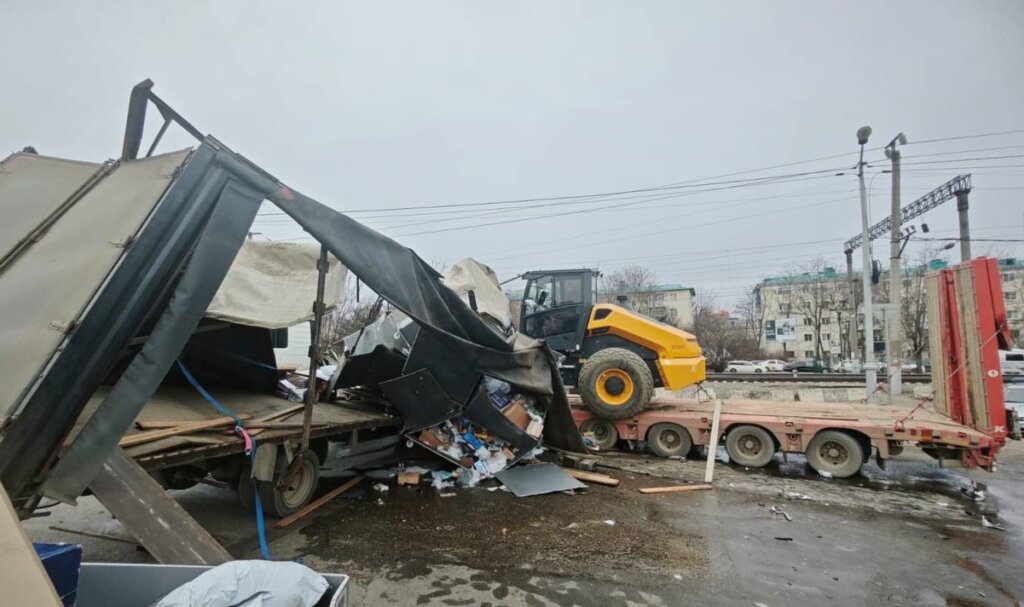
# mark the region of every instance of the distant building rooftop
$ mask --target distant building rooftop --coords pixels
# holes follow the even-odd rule
[[[679,283],[666,283],[654,285],[649,289],[639,292],[646,293],[680,291],[688,291],[694,294],[696,290],[692,287],[687,287]],[[601,294],[607,294],[617,292],[609,287],[605,283],[609,281],[601,281],[599,292]]]

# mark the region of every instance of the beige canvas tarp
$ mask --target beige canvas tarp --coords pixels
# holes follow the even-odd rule
[[[247,240],[239,251],[228,273],[207,310],[207,317],[240,324],[271,329],[286,328],[313,319],[312,305],[316,298],[317,268],[320,246],[313,244],[288,243]],[[342,302],[347,271],[333,255],[328,255],[329,264],[324,301],[329,310]]]
[[[465,302],[469,303],[468,292],[472,290],[476,299],[477,312],[488,317],[502,327],[507,327],[511,321],[508,302],[499,285],[495,272],[489,267],[471,258],[465,258],[453,265],[444,278],[443,284],[461,297]]]
[[[0,274],[0,308],[5,313],[0,322],[0,417],[11,414],[22,392],[47,363],[79,318],[161,198],[175,171],[185,160],[190,152],[183,151],[122,163],[65,212],[58,220]],[[0,166],[5,174],[0,177],[0,212],[8,226],[17,226],[17,233],[5,226],[3,233],[4,243],[20,240],[95,172],[94,166],[25,154],[15,156]],[[31,189],[33,196],[22,196]]]

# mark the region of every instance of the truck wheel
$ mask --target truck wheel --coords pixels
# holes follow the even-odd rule
[[[665,458],[677,456],[686,456],[691,450],[693,445],[691,437],[685,428],[673,423],[659,423],[650,428],[647,439],[649,447],[655,454]]]
[[[654,390],[654,381],[650,370],[642,358],[631,351],[619,348],[608,348],[598,352],[589,358],[583,365],[580,372],[578,386],[583,402],[591,412],[602,418],[613,419],[624,419],[632,417],[644,410],[652,398]]]
[[[304,506],[310,501],[318,486],[320,463],[315,453],[310,451],[295,455],[303,460],[296,471],[281,489],[276,488],[278,477],[287,473],[290,467],[282,456],[279,460],[282,464],[273,482],[258,482],[261,499],[264,511],[273,516],[284,517],[290,515]]]
[[[619,439],[618,433],[614,424],[606,420],[598,419],[588,419],[581,424],[580,429],[580,433],[591,433],[594,441],[600,451],[605,451],[614,449]]]
[[[771,435],[762,428],[750,425],[741,425],[730,430],[726,439],[726,449],[731,461],[739,465],[758,468],[766,466],[772,459],[775,451],[775,444]],[[709,457],[714,457],[714,454],[709,454]]]
[[[864,460],[864,451],[859,442],[853,437],[843,432],[832,430],[827,430],[818,433],[810,442],[806,451],[806,457],[809,465],[818,472],[827,472],[836,478],[846,478],[854,475],[859,471]]]
[[[252,469],[251,464],[247,463],[242,465],[237,483],[236,490],[239,501],[245,510],[250,513],[255,511],[255,485],[256,481],[251,477]]]

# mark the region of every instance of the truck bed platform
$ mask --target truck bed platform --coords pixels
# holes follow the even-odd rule
[[[241,452],[244,447],[244,440],[230,432],[230,425],[217,430],[161,438],[125,448],[126,453],[145,468],[163,468]],[[382,411],[380,407],[345,399],[334,402],[319,402],[314,405],[311,432],[311,438],[338,435],[356,430],[399,426],[401,420]],[[186,387],[171,387],[160,389],[137,416],[136,422],[172,422],[184,424],[223,417],[193,389]],[[250,416],[250,421],[301,406],[278,396],[235,390],[217,391],[217,399],[239,416]],[[302,409],[287,417],[274,421],[285,427],[261,429],[255,438],[259,442],[277,443],[301,437]],[[106,390],[99,390],[90,401],[86,414],[106,396]],[[83,415],[68,440],[73,440],[87,416]],[[134,426],[125,436],[131,436],[143,432]]]

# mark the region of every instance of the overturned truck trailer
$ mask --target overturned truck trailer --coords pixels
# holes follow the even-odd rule
[[[413,251],[289,187],[209,135],[203,134],[152,92],[152,81],[143,82],[132,90],[121,158],[97,165],[39,156],[33,150],[15,154],[0,163],[0,203],[6,216],[0,237],[0,368],[0,480],[22,515],[31,511],[42,495],[73,502],[117,449],[120,440],[202,326],[214,298],[246,238],[260,205],[269,200],[295,221],[361,281],[415,323],[413,339],[382,387],[410,430],[464,415],[513,446],[517,458],[541,442],[572,451],[585,450],[571,415],[553,355],[545,343],[502,333],[441,281],[441,277]],[[494,378],[537,396],[546,413],[542,437],[533,436],[510,424],[488,404],[483,378]],[[197,148],[153,155],[164,133],[175,124],[199,140]],[[155,106],[164,122],[144,157],[139,156],[148,108]],[[95,407],[85,408],[101,388],[106,392]]]

